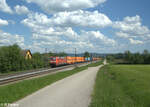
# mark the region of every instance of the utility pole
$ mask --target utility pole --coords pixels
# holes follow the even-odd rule
[[[45,48],[45,53],[47,53],[47,48]]]
[[[48,62],[48,59],[47,48],[45,48],[45,65],[47,68],[48,63],[47,65]]]
[[[75,63],[76,61],[76,47],[75,49]]]
[[[75,48],[75,64],[76,62],[76,46]],[[74,35],[74,41],[75,39],[75,33]]]
[[[92,54],[92,52],[90,56],[91,56],[91,64],[93,60]]]

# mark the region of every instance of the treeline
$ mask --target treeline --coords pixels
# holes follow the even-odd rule
[[[16,45],[8,46],[4,46],[0,47],[0,72],[3,73],[14,71],[18,71],[27,70],[39,68],[50,66],[49,65],[47,56],[43,54],[37,53],[32,54],[32,58],[30,59],[25,59],[25,58],[21,53],[22,50],[21,49],[18,45],[14,44]]]
[[[150,64],[150,52],[148,50],[144,50],[142,53],[136,52],[138,53],[132,53],[129,51],[125,51],[124,53],[112,54],[107,55],[107,59],[112,61],[116,61],[118,63],[135,64]]]

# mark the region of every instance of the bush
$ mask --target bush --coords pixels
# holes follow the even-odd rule
[[[40,68],[48,66],[48,57],[45,58],[42,54],[38,53],[34,53],[32,57],[32,59],[25,59],[23,55],[21,53],[22,50],[21,49],[18,45],[15,44],[11,46],[6,46],[0,47],[0,71],[1,73],[5,73],[13,71],[27,70],[35,68]],[[47,61],[44,60],[47,59]]]
[[[144,50],[144,52],[142,53],[136,52],[138,53],[132,53],[129,51],[125,51],[125,53],[120,54],[122,53],[116,54],[111,54],[107,55],[107,60],[113,62],[117,63],[118,65],[118,63],[121,64],[150,64],[150,52],[149,54],[148,50]]]
[[[0,72],[7,72],[12,71],[21,70],[24,58],[20,53],[21,50],[19,46],[18,45],[15,45],[11,46],[5,46],[0,48]]]

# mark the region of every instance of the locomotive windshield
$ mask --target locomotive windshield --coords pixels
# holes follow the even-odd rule
[[[50,58],[50,60],[56,60],[56,58]]]

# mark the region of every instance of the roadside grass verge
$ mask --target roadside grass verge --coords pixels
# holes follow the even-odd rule
[[[30,80],[25,80],[15,83],[3,86],[0,86],[0,104],[7,103],[12,103],[22,98],[23,98],[28,95],[33,93],[33,92],[37,91],[42,88],[44,88],[44,87],[53,83],[66,77],[74,74],[84,70],[88,68],[88,64],[87,66],[77,67],[72,70],[67,71],[63,72],[58,72],[58,73],[45,76],[37,78],[29,79]],[[93,64],[89,64],[89,66],[99,65],[96,63],[91,63]],[[99,64],[101,64],[100,62]]]
[[[93,94],[92,95],[92,99],[91,103],[89,107],[150,107],[150,65],[106,65],[100,69],[97,75],[96,82],[94,88]]]
[[[103,60],[101,60],[95,63],[93,63],[86,65],[89,67],[95,67],[101,65],[99,64],[103,64]]]

